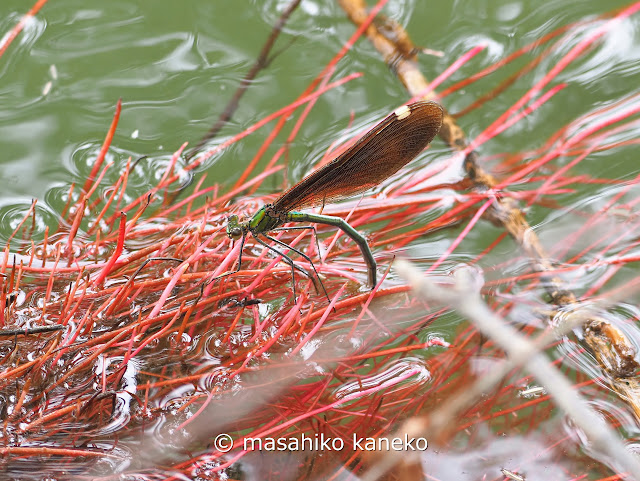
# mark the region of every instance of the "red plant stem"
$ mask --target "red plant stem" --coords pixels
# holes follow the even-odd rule
[[[69,190],[67,194],[67,200],[61,212],[60,217],[62,218],[66,218],[67,213],[72,203],[73,199],[73,193],[75,189],[75,183],[71,183]]]
[[[110,127],[101,149],[95,161],[92,169],[83,187],[83,191],[87,192],[94,181],[95,177],[101,166],[106,156],[106,154],[111,144],[120,116],[122,104],[122,99],[118,99],[114,116]]]
[[[126,234],[129,234],[133,228],[134,228],[137,223],[137,222],[145,211],[149,204],[151,199],[149,198],[148,197],[148,202],[145,204],[140,206],[138,210],[134,216],[126,229]]]
[[[521,179],[527,174],[537,169],[542,165],[562,154],[574,146],[574,144],[583,141],[585,137],[582,133],[563,142],[545,155],[536,162],[531,162],[526,168],[522,169],[517,173],[500,183],[497,188],[504,186]],[[588,134],[592,134],[597,131],[637,113],[640,112],[640,103],[624,110],[616,115],[605,119],[588,128]],[[535,201],[538,196],[536,196],[531,202]]]
[[[14,230],[7,240],[6,243],[8,245],[13,237],[16,235],[24,223],[25,223],[29,216],[35,213],[35,208],[37,201],[37,199],[33,199],[33,200],[29,209],[22,220]]]
[[[465,64],[486,48],[484,45],[480,45],[471,49],[456,60],[422,90],[410,100],[407,104],[415,101],[421,99],[432,92],[448,78]]]
[[[79,297],[75,300],[75,304],[68,314],[66,314],[61,324],[66,325],[68,324],[69,320],[73,319],[74,316],[78,310],[82,307],[82,303],[84,299],[86,294],[86,290],[87,286],[85,285],[83,290]],[[76,288],[77,284],[74,287],[74,294]],[[81,270],[81,274],[85,271]]]
[[[288,151],[288,147],[293,141],[297,135],[304,121],[317,101],[317,97],[308,103],[294,125],[284,144],[281,146],[267,164],[266,168],[270,168],[274,166],[282,156]],[[281,130],[289,118],[282,116],[279,121],[263,145],[266,149],[272,142],[275,137]],[[325,86],[329,78],[328,75],[321,83],[319,88],[322,90]],[[259,186],[257,183],[249,192],[249,196],[255,193]],[[310,91],[309,87],[305,92]]]
[[[3,256],[2,265],[0,269],[0,271],[2,274],[6,273],[7,269],[7,265],[10,253],[9,245],[7,245],[4,250],[3,252]]]
[[[207,178],[206,172],[205,174],[201,175],[199,180],[196,184],[193,191],[193,195],[200,195],[201,188]],[[214,187],[213,192],[213,199],[217,198],[219,188],[219,184],[216,183],[213,187]],[[188,213],[191,213],[193,206],[193,201],[187,203],[186,209]]]
[[[22,391],[17,403],[16,402],[15,408],[12,412],[14,416],[21,412],[25,399],[29,392],[33,381],[33,377],[28,377],[25,381]]]
[[[226,332],[225,336],[222,340],[221,343],[223,344],[227,344],[241,317],[242,317],[243,311],[241,308],[236,314],[236,315],[226,330]],[[230,345],[229,349],[231,352],[232,348]]]
[[[592,134],[624,119],[636,114],[640,111],[640,95],[636,95],[626,98],[622,101],[615,104],[599,110],[596,114],[603,117],[601,120],[587,127],[583,128],[571,138],[570,142],[566,142],[573,147]],[[629,104],[619,113],[612,116],[603,115],[614,109],[618,109],[623,104]]]
[[[310,102],[304,106],[302,112],[296,121],[283,146],[278,151],[274,158],[270,161],[269,165],[273,165],[282,154],[288,151],[288,147],[296,138],[304,122],[315,105],[318,100],[318,96],[314,99],[310,100]],[[330,77],[327,74],[321,81],[319,85],[320,89],[324,88],[328,82]]]
[[[214,201],[209,203],[209,206],[220,205],[226,202],[247,188],[247,186],[258,183],[268,176],[284,168],[283,166],[278,166],[265,171],[254,178],[246,184],[237,189],[233,189],[223,196],[218,198]],[[196,198],[217,190],[218,186],[212,186],[191,195],[180,202],[157,214],[158,217],[167,217],[185,205],[191,202]],[[130,210],[141,201],[142,197],[132,202],[122,209],[126,212]],[[193,216],[197,216],[208,207],[204,206],[190,214]]]
[[[322,158],[314,165],[318,169],[328,163],[334,158],[336,158],[351,147],[357,140],[355,137],[342,143],[340,143],[338,139],[334,140],[324,152]],[[355,117],[355,112],[351,110],[345,130],[352,129]]]
[[[282,116],[267,137],[245,171],[242,175],[245,179],[248,177],[248,173],[254,168],[258,161],[264,154],[269,147],[280,132],[288,120],[288,116]],[[271,169],[285,150],[286,146],[281,146],[271,159],[265,168],[266,169]],[[261,185],[257,183],[254,183],[253,187],[249,190],[248,195],[253,195]],[[242,185],[240,179],[236,183],[238,186]]]
[[[322,326],[334,308],[337,300],[339,299],[347,285],[345,282],[338,291],[333,297],[330,304],[325,308],[325,312],[321,318],[314,326],[309,332],[296,346],[291,352],[291,356],[295,355],[309,342]]]
[[[38,0],[27,13],[20,20],[14,27],[6,38],[4,42],[0,46],[0,57],[2,56],[9,46],[13,41],[20,33],[24,28],[27,22],[38,13],[40,9],[44,6],[47,0]]]
[[[566,82],[553,87],[538,98],[528,106],[510,117],[490,131],[486,130],[485,129],[486,135],[476,138],[473,142],[478,142],[477,146],[487,141],[500,134],[519,121],[526,116],[530,114],[553,97],[557,93],[566,87]]]
[[[73,448],[60,448],[38,447],[22,447],[12,446],[10,447],[4,447],[0,448],[0,456],[32,456],[39,459],[44,456],[67,456],[79,458],[84,457],[107,457],[116,459],[120,458],[104,450],[90,451],[92,450]]]
[[[283,115],[288,116],[296,107],[305,103],[307,98],[311,101],[325,91],[331,89],[333,84],[329,84],[328,86],[319,88],[315,93],[312,93],[321,80],[330,78],[334,71],[338,61],[344,57],[366,30],[387,2],[389,0],[381,0],[372,8],[367,18],[352,35],[340,50],[323,70],[305,90],[300,98],[290,105],[291,108]],[[248,177],[257,164],[259,157],[255,157],[252,162],[245,170],[242,175],[234,185],[234,189],[241,185]],[[277,127],[281,127],[279,123]]]
[[[544,194],[549,194],[549,190],[554,181],[568,171],[573,167],[582,161],[588,156],[595,150],[595,146],[584,152],[568,163],[563,166],[557,171],[547,179],[544,182],[534,193],[527,203],[528,206],[534,204],[539,197]]]
[[[118,260],[123,250],[125,238],[126,226],[126,215],[123,211],[120,214],[120,224],[118,241],[116,247],[115,251],[111,257],[98,276],[92,284],[95,286],[100,286],[111,271]]]
[[[68,236],[67,245],[68,266],[72,264],[74,248],[73,250],[73,243],[81,222],[84,214],[84,210],[86,205],[87,200],[85,196],[82,196],[77,206],[77,211]]]
[[[16,290],[20,288],[19,282],[21,277],[22,265],[22,261],[20,264],[18,268],[18,278],[16,281],[16,270],[15,257],[14,260],[11,271],[11,275],[9,280],[9,284],[8,286],[9,292]]]
[[[285,168],[281,165],[280,165],[265,170],[260,174],[255,176],[250,180],[236,189],[233,189],[227,193],[217,198],[213,201],[209,203],[210,207],[223,205],[230,199],[237,195],[244,190],[253,185],[257,185],[267,177]],[[192,215],[197,215],[204,208],[202,208],[193,212]],[[166,211],[170,212],[171,210]]]
[[[4,371],[5,372],[0,372],[0,381],[5,379],[14,380],[20,378],[26,370],[28,373],[30,369],[39,362],[39,358],[31,361],[26,362],[19,366],[13,369]],[[7,383],[3,383],[2,387],[6,386]]]
[[[216,393],[216,390],[212,389],[209,392],[204,403],[193,415],[193,416],[182,423],[177,428],[183,430],[189,423],[198,418],[200,414],[204,412],[208,405],[211,401]],[[247,353],[241,366],[231,375],[228,377],[231,379],[240,373],[246,370],[246,367],[255,355],[251,352]]]
[[[319,363],[343,362],[347,360],[350,362],[355,362],[368,359],[375,359],[384,356],[388,357],[417,350],[423,350],[435,346],[449,348],[450,344],[438,338],[434,338],[424,343],[412,344],[405,346],[376,351],[368,352],[360,354],[351,355],[347,357],[333,358],[317,358]]]
[[[4,320],[5,308],[7,307],[6,300],[6,288],[5,284],[4,277],[0,276],[0,327],[5,328],[5,318]]]
[[[94,220],[92,225],[87,229],[87,234],[92,235],[94,231],[98,228],[101,220],[107,212],[113,201],[118,192],[118,190],[122,181],[122,177],[121,176],[111,190],[111,192],[103,208]]]
[[[97,313],[101,311],[102,309],[106,309],[105,316],[112,316],[120,306],[125,298],[132,291],[133,287],[133,283],[134,279],[130,278],[128,282],[120,287],[117,291],[114,291],[113,295],[108,297],[108,302],[106,302],[95,312]]]
[[[40,265],[44,268],[48,257],[48,253],[47,250],[48,246],[49,230],[49,226],[46,226],[45,229],[44,233],[44,237],[42,245],[42,265]],[[32,258],[29,263],[28,266],[30,268],[32,267],[32,263],[33,255],[35,252],[35,248],[32,254]]]
[[[465,155],[478,147],[484,140],[487,134],[503,123],[516,112],[519,110],[545,87],[554,78],[598,39],[602,36],[616,23],[621,19],[636,13],[640,8],[640,1],[622,11],[620,14],[595,30],[593,34],[581,41],[576,45],[558,62],[551,68],[549,72],[528,91],[511,107],[500,116],[475,139],[471,143],[465,151]],[[501,187],[517,181],[521,179],[532,171],[533,167],[523,169],[518,173],[501,183]]]
[[[147,317],[150,320],[156,317],[157,315],[163,307],[165,302],[171,294],[173,289],[182,276],[193,262],[200,256],[202,252],[213,239],[213,236],[211,236],[199,246],[194,253],[177,268],[175,273],[163,291],[159,300],[155,304],[153,309]]]
[[[55,275],[58,263],[59,263],[60,255],[61,254],[60,249],[56,249],[56,255],[55,262],[53,268],[49,270],[50,275],[48,280],[46,289],[44,302],[42,304],[41,321],[43,321],[45,317],[47,307],[50,299],[54,281],[56,277]]]
[[[84,325],[93,312],[92,308],[92,304],[88,310],[85,313],[82,319],[81,319],[73,333],[70,331],[70,337],[62,341],[62,346],[58,351],[55,357],[51,363],[51,365],[56,365],[60,359],[66,352],[66,347],[74,343],[77,338],[81,333]],[[83,299],[86,292],[86,287],[80,297]],[[80,302],[77,303],[80,305]]]
[[[575,27],[576,24],[563,26],[517,50],[506,57],[490,65],[486,68],[462,80],[442,91],[439,95],[443,98],[454,92],[459,90],[496,71],[527,53],[531,52],[539,46]]]
[[[173,170],[176,163],[183,151],[187,145],[185,141],[177,151],[173,153],[172,157],[161,179],[158,184],[121,209],[122,212],[127,212],[131,210],[136,206],[153,198],[154,195],[163,188],[178,180],[178,175],[173,175],[168,181],[167,179]],[[125,182],[121,191],[118,206],[125,192],[126,182]],[[116,214],[114,214],[106,221],[109,226],[115,219]],[[126,173],[128,176],[128,167]]]
[[[126,193],[128,182],[128,178],[130,174],[131,162],[130,157],[127,162],[125,170],[120,179],[122,179],[122,185],[120,189],[120,194],[117,201],[115,206],[115,210],[121,211],[120,206]]]
[[[34,397],[30,402],[34,402],[44,395],[52,391],[57,387],[62,384],[70,377],[93,364],[96,358],[105,352],[114,344],[128,333],[125,331],[121,331],[110,340],[102,345],[91,354],[82,358],[81,362],[74,364],[72,368],[67,371],[59,378],[54,381],[43,390],[39,395]],[[25,431],[29,429],[27,425]]]
[[[184,168],[187,170],[191,170],[197,167],[204,161],[236,142],[248,136],[273,120],[283,115],[287,116],[298,107],[317,97],[322,95],[326,92],[362,76],[362,73],[353,73],[328,85],[323,89],[305,96],[285,107],[284,107],[262,119],[227,141],[204,153],[193,162]],[[172,182],[178,179],[174,176],[167,181]]]
[[[172,326],[175,322],[181,315],[182,311],[184,308],[184,303],[179,310],[177,310],[175,314],[168,324],[160,330],[151,336],[146,337],[140,344],[135,351],[127,353],[121,363],[119,368],[124,368],[129,361],[133,358],[146,346],[155,339],[162,337]]]
[[[62,322],[65,326],[69,318],[67,314],[68,308],[75,296],[77,289],[81,283],[82,276],[84,275],[85,268],[81,267],[76,278],[76,280],[73,284],[73,289],[70,288],[63,302],[63,304],[60,310],[60,317],[66,320]]]
[[[299,317],[303,303],[306,299],[306,295],[304,291],[300,296],[296,305],[292,307],[282,321],[277,331],[265,344],[261,345],[254,355],[257,356],[261,356],[280,340],[282,335],[286,332],[297,319]],[[243,368],[241,368],[232,374],[232,378],[240,373]]]
[[[294,324],[289,325],[289,321],[290,316],[294,322],[299,323],[300,315],[303,307],[309,298],[308,293],[312,286],[312,282],[310,279],[307,286],[300,294],[297,304],[291,309],[287,313],[282,320],[290,326],[288,330],[280,330],[278,336],[279,337],[283,336],[294,330],[296,327]],[[256,343],[260,338],[260,334],[265,327],[272,321],[266,317],[262,323],[258,325],[259,329],[250,340]],[[314,312],[315,303],[312,303],[309,313]],[[260,355],[264,353],[264,348],[259,351]]]
[[[640,175],[638,175],[606,203],[602,207],[595,216],[593,216],[578,229],[570,235],[570,237],[553,253],[562,259],[567,253],[572,245],[582,236],[591,229],[592,229],[596,221],[618,202],[624,195],[626,195],[630,188],[636,186],[640,181]],[[570,263],[575,263],[585,252],[581,252],[566,261]]]
[[[304,332],[306,332],[306,326],[309,322],[311,313],[314,312],[315,305],[312,301],[312,303],[303,321],[300,323],[296,337],[296,341],[299,341]]]
[[[443,261],[447,259],[464,238],[465,239],[468,234],[473,227],[478,221],[481,217],[484,212],[489,208],[494,201],[491,199],[489,199],[481,206],[468,224],[437,261],[427,270],[427,273],[434,271]]]
[[[173,155],[162,177],[158,183],[154,190],[158,190],[171,184],[169,183],[165,184],[170,174],[174,171],[177,161],[185,148],[189,144],[185,141]]]
[[[272,428],[252,434],[252,437],[264,437],[269,436],[278,432],[282,432],[291,426],[307,419],[315,417],[325,412],[333,410],[344,404],[354,400],[364,398],[393,386],[421,372],[419,369],[410,369],[403,373],[376,386],[349,394],[338,400],[330,404],[306,412]],[[220,470],[230,466],[247,453],[243,448],[238,454],[226,462],[210,470],[211,472]],[[234,442],[234,447],[242,447],[244,442],[240,439]]]
[[[189,307],[183,317],[181,325],[177,333],[176,337],[179,343],[183,341],[183,336],[189,321],[193,313],[197,306],[197,301]]]
[[[85,196],[88,201],[99,186],[104,176],[109,168],[113,166],[114,162],[108,162],[101,171],[93,184],[88,191]],[[93,204],[89,205],[89,210],[93,210],[93,209],[98,202],[100,202],[100,199],[97,199]]]
[[[378,282],[378,283],[370,292],[356,319],[352,323],[351,328],[349,332],[349,337],[355,337],[356,330],[362,319],[364,315],[368,310],[370,304],[372,300],[376,297],[377,293],[385,279],[386,279],[390,271],[391,267],[391,263],[389,263],[383,275]],[[387,326],[383,323],[378,323],[379,326],[382,332],[386,332],[390,339],[394,336]]]

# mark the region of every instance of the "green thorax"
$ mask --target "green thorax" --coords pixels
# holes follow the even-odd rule
[[[274,210],[271,204],[267,204],[254,214],[252,218],[248,221],[247,226],[250,231],[254,233],[265,233],[283,224],[288,220],[287,213],[279,213]]]

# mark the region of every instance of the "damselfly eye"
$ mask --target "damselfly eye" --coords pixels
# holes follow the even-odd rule
[[[227,224],[226,231],[229,238],[237,239],[241,237],[243,232],[242,228],[239,223],[238,216],[236,215],[230,215],[227,220]]]

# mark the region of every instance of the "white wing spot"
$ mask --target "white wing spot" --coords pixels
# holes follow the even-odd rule
[[[403,120],[410,116],[411,115],[411,111],[409,107],[405,105],[404,105],[395,110],[394,112],[397,118],[397,120]]]

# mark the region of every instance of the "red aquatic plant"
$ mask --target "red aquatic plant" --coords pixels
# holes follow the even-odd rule
[[[491,188],[478,188],[478,179],[445,176],[448,167],[547,105],[571,85],[557,80],[560,73],[585,55],[618,20],[636,14],[640,3],[614,13],[595,27],[472,141],[403,180],[387,181],[382,197],[326,206],[324,212],[343,217],[355,228],[366,233],[384,276],[372,290],[361,289],[367,272],[358,247],[341,233],[318,224],[319,251],[308,232],[279,232],[276,238],[314,259],[329,297],[316,290],[313,280],[296,274],[297,298],[292,293],[289,267],[276,255],[248,242],[241,271],[221,279],[220,275],[233,269],[241,248],[224,231],[229,214],[249,216],[274,197],[255,193],[263,181],[282,169],[283,146],[257,174],[258,163],[292,115],[297,122],[286,143],[292,141],[316,100],[326,92],[363,75],[356,72],[331,82],[336,64],[369,27],[385,2],[378,2],[337,55],[296,100],[211,149],[184,157],[185,143],[175,153],[156,186],[129,202],[124,194],[136,161],[128,161],[111,186],[104,186],[105,174],[115,166],[104,162],[124,110],[119,101],[103,145],[83,186],[72,185],[58,227],[41,241],[16,250],[7,244],[2,258],[3,348],[0,394],[6,398],[3,416],[3,469],[13,477],[27,466],[87,478],[114,478],[122,473],[143,479],[230,479],[256,469],[264,479],[336,479],[363,473],[380,461],[365,452],[384,453],[383,440],[404,421],[427,418],[493,369],[504,356],[501,346],[455,316],[451,308],[413,297],[410,286],[389,272],[395,254],[428,235],[446,245],[423,269],[447,284],[463,262],[476,276],[492,312],[519,320],[522,333],[532,336],[546,328],[537,312],[552,309],[544,300],[549,278],[577,291],[576,275],[599,268],[603,274],[580,293],[583,298],[611,298],[634,289],[638,279],[623,271],[637,260],[636,178],[601,178],[576,170],[591,154],[622,149],[638,141],[627,134],[637,129],[640,102],[636,94],[599,107],[555,130],[535,151],[496,154],[485,159],[501,177]],[[435,478],[454,479],[467,447],[493,467],[504,461],[498,435],[509,435],[519,459],[508,470],[535,472],[536,459],[542,457],[553,472],[547,479],[609,479],[617,465],[594,462],[571,436],[580,436],[552,421],[559,415],[547,391],[532,388],[534,378],[514,371],[434,437],[444,455],[424,450]],[[524,269],[525,255],[508,258],[500,251],[508,231],[493,232],[484,249],[470,257],[456,254],[496,205],[497,198],[532,207],[562,210],[556,199],[594,185],[608,185],[616,190],[596,213],[578,205],[573,214],[584,222],[575,232],[563,231],[549,250],[555,262],[535,258],[545,269]],[[273,130],[228,193],[216,186],[204,187],[204,174],[188,192],[181,188],[183,178],[211,157],[276,120]],[[441,102],[471,83],[497,73],[528,52],[537,51],[537,58],[491,92],[494,98],[556,52],[559,43],[535,50],[579,26],[564,26],[477,74],[466,73],[482,46],[474,47],[428,86],[430,91],[447,82],[450,75],[464,68],[467,79],[442,90]],[[593,399],[613,399],[601,380],[574,366],[584,362],[585,347],[560,340],[545,349],[582,394]],[[35,204],[10,238],[28,240]],[[622,309],[608,317],[629,330],[634,313]],[[620,410],[611,409],[608,420],[615,429],[624,424]],[[455,337],[447,338],[439,327],[455,321]],[[20,31],[19,24],[0,48],[0,56]],[[524,229],[519,241],[525,246],[537,245]],[[567,315],[572,306],[560,305],[554,319]],[[481,107],[486,99],[481,98],[462,113]],[[296,258],[297,264],[310,271],[309,262]],[[45,2],[40,1],[29,14],[34,15]]]

